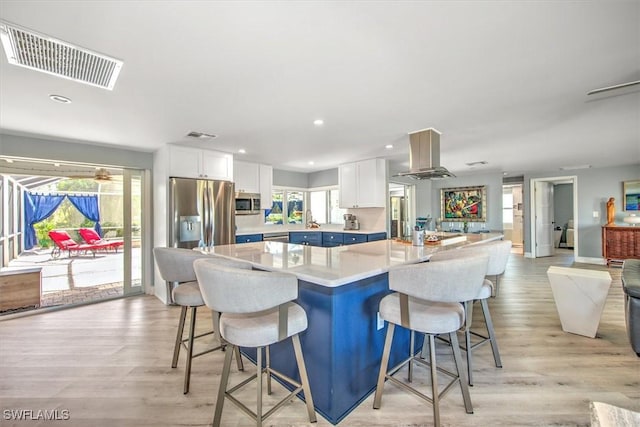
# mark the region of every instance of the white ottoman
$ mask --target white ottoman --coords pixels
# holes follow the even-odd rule
[[[593,338],[595,337],[608,292],[612,279],[608,272],[574,268],[552,266],[546,271],[551,286],[555,302],[562,326],[563,331]]]

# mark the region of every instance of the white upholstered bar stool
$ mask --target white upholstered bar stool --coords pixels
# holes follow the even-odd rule
[[[495,366],[501,368],[502,364],[491,315],[489,310],[488,301],[494,292],[495,286],[491,280],[486,279],[479,293],[473,300],[464,302],[467,319],[464,329],[465,341],[464,349],[466,353],[469,385],[473,385],[473,369],[472,352],[477,348],[489,342],[492,348]],[[489,242],[471,247],[465,247],[438,252],[430,258],[430,262],[467,257],[482,251],[489,255],[489,260],[486,276],[495,276],[497,281],[497,277],[504,273],[512,245],[510,240]],[[473,304],[476,300],[480,302],[485,323],[486,335],[472,330]],[[481,339],[472,344],[471,335]]]
[[[172,299],[176,304],[181,306],[181,310],[174,348],[172,363],[172,368],[177,368],[180,350],[184,346],[187,352],[183,393],[188,393],[190,383],[191,363],[194,358],[225,347],[225,343],[221,340],[219,345],[195,354],[193,352],[195,339],[216,333],[220,339],[218,328],[218,313],[212,311],[213,330],[196,336],[195,329],[197,308],[205,305],[198,285],[193,267],[193,262],[198,259],[205,258],[215,262],[239,268],[252,268],[250,264],[226,259],[203,254],[193,250],[178,248],[156,247],[153,251],[156,264],[163,280],[174,284],[172,291]],[[188,337],[184,339],[184,328],[188,308],[191,309],[189,332]],[[242,362],[239,351],[236,353],[238,369],[243,370]]]
[[[380,409],[385,378],[425,400],[433,404],[434,426],[440,426],[439,399],[458,382],[460,386],[466,411],[471,414],[473,410],[458,343],[457,332],[465,323],[465,311],[460,301],[471,300],[480,292],[486,272],[489,257],[485,254],[479,254],[462,260],[455,259],[396,267],[389,270],[389,288],[396,292],[386,296],[381,301],[379,307],[380,316],[388,322],[388,326],[374,400],[373,409]],[[412,348],[407,359],[391,369],[387,370],[394,330],[396,325],[424,334],[429,346],[429,363],[414,355]],[[400,368],[413,362],[429,365],[431,373],[431,398],[393,376]],[[457,372],[451,372],[436,366],[435,337],[441,334],[447,334],[450,340]],[[439,393],[437,371],[449,376],[453,379]]]
[[[295,275],[284,273],[240,270],[217,265],[203,259],[194,262],[194,267],[204,301],[209,308],[222,313],[220,317],[220,331],[223,338],[235,348],[239,346],[256,348],[256,374],[235,386],[227,388],[230,374],[231,352],[226,353],[216,404],[213,422],[214,427],[220,427],[223,407],[226,397],[255,420],[258,427],[262,426],[265,419],[303,390],[310,422],[316,422],[315,411],[299,337],[299,333],[307,329],[308,324],[305,310],[293,301],[298,297],[298,281]],[[280,373],[271,368],[268,346],[291,337],[300,378],[300,383]],[[293,385],[295,389],[266,413],[262,410],[262,377],[265,372],[267,376],[268,392],[270,394],[270,379],[272,375]],[[232,394],[254,379],[257,383],[257,405],[255,413]],[[267,352],[266,368],[262,369],[262,351],[266,346]]]
[[[489,242],[485,244],[489,248],[490,254],[490,259],[487,276],[493,276],[494,290],[492,296],[498,296],[499,281],[500,277],[504,274],[511,251],[512,243],[509,239],[500,241]]]

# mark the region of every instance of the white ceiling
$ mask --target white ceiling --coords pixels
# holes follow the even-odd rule
[[[277,168],[307,172],[332,168],[344,162],[382,156],[404,163],[397,168],[408,169],[408,132],[433,126],[441,132],[441,164],[456,174],[483,171],[504,171],[514,175],[534,171],[558,171],[558,167],[589,164],[598,167],[640,163],[640,85],[588,97],[588,90],[640,79],[640,1],[554,1],[358,2],[68,1],[0,1],[0,19],[124,60],[124,65],[113,92],[10,65],[3,51],[0,60],[0,132],[119,146],[149,151],[169,142],[234,152],[243,147],[248,153],[236,157],[271,164]],[[190,140],[184,136],[192,130],[220,135],[211,141]],[[65,95],[74,101],[66,106],[50,101],[49,94]],[[471,169],[465,163],[483,160],[489,164]],[[326,121],[322,128],[312,125],[317,117]],[[385,144],[394,144],[394,150],[385,150]]]

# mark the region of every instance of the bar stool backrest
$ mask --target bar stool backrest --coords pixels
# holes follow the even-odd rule
[[[499,275],[504,274],[512,246],[512,241],[508,240],[490,242],[486,244],[487,249],[489,250],[490,258],[487,275],[491,276],[494,275]]]
[[[165,281],[182,283],[196,281],[196,277],[193,268],[193,262],[197,259],[206,258],[211,256],[192,250],[182,248],[156,247],[153,251],[156,264],[161,275]]]
[[[489,263],[487,269],[487,276],[500,275],[505,271],[512,245],[511,240],[504,240],[485,243],[471,247],[464,247],[457,249],[451,249],[435,253],[430,259],[430,261],[439,261],[469,256],[479,253],[485,253],[489,255]]]
[[[389,270],[389,286],[391,290],[406,294],[420,299],[439,302],[461,302],[474,299],[482,287],[489,259],[487,254],[480,253],[460,258],[394,267]]]
[[[234,268],[215,264],[208,259],[194,261],[194,267],[204,301],[209,308],[216,311],[226,313],[253,313],[273,308],[296,299],[298,295],[298,281],[296,276],[288,273],[272,272]]]

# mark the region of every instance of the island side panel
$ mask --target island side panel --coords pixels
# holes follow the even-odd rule
[[[331,423],[336,424],[343,419],[375,389],[386,329],[386,325],[378,331],[376,321],[379,301],[389,293],[387,273],[345,285],[331,288],[299,280],[299,297],[297,301],[307,312],[309,327],[300,336],[315,407],[318,412]],[[299,378],[290,340],[271,346],[272,367],[293,378]],[[397,327],[393,346],[391,364],[397,364],[409,355],[409,333]],[[254,361],[256,352],[247,352]]]
[[[377,326],[377,316],[380,300],[390,292],[388,285],[388,273],[380,275],[357,282],[342,289],[334,297],[334,325],[333,412],[338,422],[343,419],[375,390],[377,381],[387,328],[386,321],[380,330]],[[409,331],[396,327],[390,358],[390,366],[395,366],[409,356]]]

